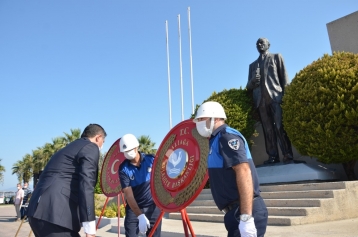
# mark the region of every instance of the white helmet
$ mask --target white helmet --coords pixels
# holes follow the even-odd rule
[[[197,119],[200,118],[206,117],[213,118],[220,118],[227,119],[224,109],[220,103],[212,101],[209,101],[204,103],[198,108],[194,121],[195,122],[197,122]]]
[[[137,147],[139,147],[139,143],[136,137],[132,134],[125,134],[120,140],[119,144],[120,146],[120,152],[123,152],[131,150]]]

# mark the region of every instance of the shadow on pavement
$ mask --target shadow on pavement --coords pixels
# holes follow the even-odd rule
[[[113,229],[109,228],[107,231],[100,233],[97,232],[97,233],[96,237],[104,237],[108,235],[105,235],[110,233],[112,234],[118,234],[117,227],[116,225]],[[182,233],[176,233],[164,231],[162,229],[161,234],[161,236],[168,237],[182,237],[185,235]],[[217,237],[215,236],[203,235],[199,235],[195,234],[196,237]],[[120,234],[123,235],[124,235],[125,232],[124,227],[121,227],[120,230]],[[146,235],[140,235],[137,237],[143,237]],[[189,236],[191,236],[190,234],[189,232]]]
[[[0,218],[0,222],[16,222],[16,219],[18,218],[11,216],[1,216]],[[20,223],[19,221],[18,223]]]

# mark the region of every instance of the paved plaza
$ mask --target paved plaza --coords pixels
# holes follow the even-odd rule
[[[290,226],[268,226],[265,237],[318,237],[322,236],[329,237],[358,237],[358,218],[352,219],[337,221],[313,224]],[[20,222],[15,222],[15,210],[13,205],[0,205],[0,237],[14,237],[20,225]],[[226,237],[226,231],[223,223],[199,222],[195,222],[191,222],[195,233],[197,237]],[[164,218],[162,226],[162,237],[180,237],[184,236],[183,225],[180,220],[173,220]],[[115,237],[119,235],[111,231],[111,226],[109,225],[99,229],[96,236],[101,237]],[[18,237],[27,237],[30,233],[30,227],[28,222],[24,222],[19,230]],[[121,223],[121,232],[120,236],[123,236],[123,223]],[[81,236],[85,236],[82,230],[81,232]],[[31,236],[34,237],[33,233]]]

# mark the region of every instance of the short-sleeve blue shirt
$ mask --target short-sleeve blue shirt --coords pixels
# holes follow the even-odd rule
[[[154,162],[154,156],[142,153],[140,153],[141,157],[141,162],[140,166],[132,165],[130,161],[128,160],[123,161],[119,168],[119,176],[121,184],[122,189],[127,187],[131,187],[133,192],[134,197],[137,203],[139,208],[144,208],[149,206],[153,204],[154,202],[152,198],[150,187],[150,180],[153,162]]]
[[[210,150],[208,158],[208,168],[210,184],[214,201],[220,210],[221,210],[231,203],[240,200],[236,180],[236,176],[235,171],[231,168],[234,166],[241,163],[248,163],[250,167],[254,189],[254,196],[259,196],[260,194],[258,178],[255,166],[252,160],[252,158],[244,137],[237,131],[224,124],[214,131],[210,139]]]

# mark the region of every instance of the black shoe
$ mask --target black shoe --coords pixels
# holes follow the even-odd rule
[[[269,157],[269,159],[265,161],[264,160],[264,164],[273,164],[281,162],[280,161],[278,157]]]
[[[283,158],[283,163],[287,164],[294,163],[293,158],[294,157],[290,154],[286,154]]]

